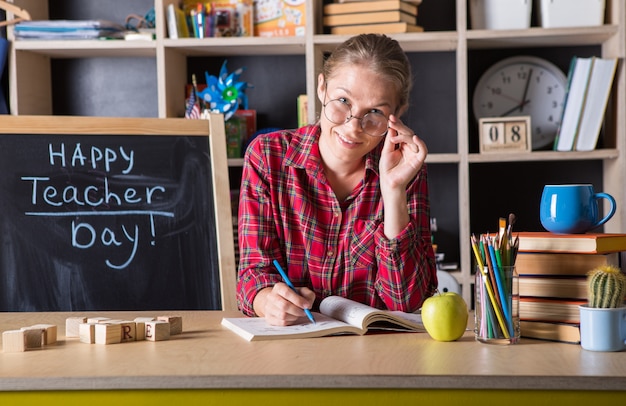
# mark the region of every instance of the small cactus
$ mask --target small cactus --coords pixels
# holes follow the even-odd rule
[[[601,266],[590,271],[587,278],[588,284],[588,301],[590,307],[601,308],[614,308],[623,305],[626,292],[626,276],[616,266]]]

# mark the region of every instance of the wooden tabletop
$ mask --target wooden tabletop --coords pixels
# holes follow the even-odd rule
[[[58,328],[58,342],[42,349],[18,353],[0,353],[0,390],[152,389],[157,388],[181,389],[210,388],[420,388],[625,390],[626,386],[626,352],[589,352],[576,345],[524,339],[517,345],[502,346],[477,343],[470,330],[457,342],[436,342],[425,333],[382,333],[363,336],[342,336],[305,339],[248,342],[219,325],[222,318],[238,316],[238,312],[167,312],[6,313],[0,313],[0,332],[43,323],[56,324]],[[65,319],[71,316],[104,317],[132,319],[138,316],[154,316],[179,315],[183,317],[183,334],[172,336],[170,340],[154,342],[146,341],[106,345],[80,343],[78,338],[65,338]]]

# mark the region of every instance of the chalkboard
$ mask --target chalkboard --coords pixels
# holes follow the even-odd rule
[[[0,116],[0,311],[164,310],[234,309],[234,254],[223,117],[213,114],[209,120],[109,118],[53,116]]]

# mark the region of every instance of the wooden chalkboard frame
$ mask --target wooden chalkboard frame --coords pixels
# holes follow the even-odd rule
[[[208,137],[211,156],[211,168],[215,216],[215,226],[217,238],[217,246],[222,310],[237,310],[235,291],[236,287],[236,272],[230,192],[229,175],[227,160],[224,120],[222,114],[210,114],[208,120],[191,120],[179,118],[129,118],[107,117],[57,116],[22,116],[8,115],[0,116],[0,134],[88,135],[116,135],[197,136]]]

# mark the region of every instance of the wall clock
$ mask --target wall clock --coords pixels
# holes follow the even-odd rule
[[[499,61],[487,69],[480,78],[474,90],[473,99],[473,110],[476,120],[486,117],[508,117],[531,116],[531,128],[532,150],[541,149],[553,143],[557,133],[560,122],[567,89],[567,78],[559,68],[547,60],[532,56],[515,56]]]

